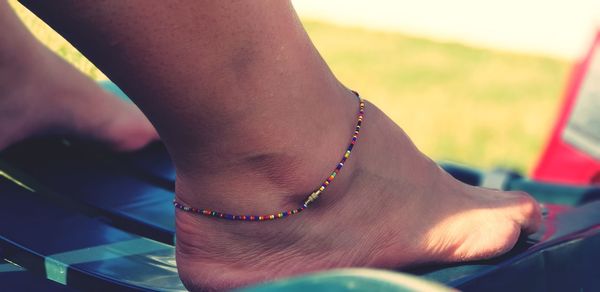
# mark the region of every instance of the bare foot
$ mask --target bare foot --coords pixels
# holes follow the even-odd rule
[[[229,221],[200,217],[181,211],[176,213],[177,233],[177,259],[180,276],[189,289],[220,290],[297,274],[339,267],[364,267],[397,268],[426,263],[458,262],[489,258],[499,255],[511,249],[522,231],[529,233],[535,231],[541,221],[537,203],[525,193],[502,192],[472,187],[456,181],[416,149],[404,132],[374,105],[367,103],[366,114],[360,137],[348,161],[336,179],[319,199],[304,212],[284,219],[265,222],[249,222]],[[260,167],[256,167],[256,158],[233,164],[238,171],[231,171],[231,165],[189,174],[180,172],[177,183],[177,198],[184,203],[194,206],[241,214],[260,214],[296,208],[336,163],[337,155],[323,160],[320,154],[307,149],[305,157],[274,156],[263,160]],[[337,131],[348,137],[352,130],[356,104],[350,104],[347,118],[348,128]],[[199,200],[198,192],[221,197],[222,201]],[[268,200],[262,200],[254,194],[271,194]],[[303,161],[314,163],[312,168],[305,168]],[[333,145],[342,153],[346,145]],[[321,143],[329,143],[340,139],[324,139]],[[258,182],[264,176],[268,182],[262,185]],[[265,168],[271,171],[269,175],[263,176]],[[289,172],[291,178],[281,178]]]
[[[61,59],[37,43],[31,42],[26,51],[22,52],[5,62],[0,62],[0,150],[28,137],[49,134],[72,135],[82,138],[100,141],[117,150],[124,151],[137,149],[158,138],[157,134],[152,125],[134,104],[121,100],[101,89],[98,85]]]

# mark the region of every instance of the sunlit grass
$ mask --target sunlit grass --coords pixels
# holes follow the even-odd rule
[[[438,42],[395,33],[379,32],[354,28],[345,28],[314,22],[306,22],[307,28],[317,46],[340,79],[346,84],[357,90],[380,107],[407,131],[421,150],[436,159],[453,160],[480,167],[506,166],[528,171],[533,167],[553,122],[565,81],[568,65],[566,61],[539,56],[509,53],[471,47],[459,44]]]
[[[504,52],[472,47],[454,43],[446,43],[394,33],[342,27],[314,21],[304,21],[313,40],[338,77],[347,85],[361,92],[365,97],[379,106],[407,131],[421,150],[436,159],[452,160],[479,167],[507,166],[528,172],[534,164],[552,125],[566,78],[568,62],[547,57]],[[22,8],[17,8],[19,14],[37,37],[50,48],[58,53],[86,74],[95,79],[105,78],[100,72],[66,42]]]
[[[41,21],[34,15],[22,6],[15,0],[10,0],[8,1],[16,11],[21,19],[30,30],[34,36],[50,49],[61,56],[87,75],[96,80],[105,80],[106,78],[103,74],[80,53],[63,38],[48,27],[45,23]]]

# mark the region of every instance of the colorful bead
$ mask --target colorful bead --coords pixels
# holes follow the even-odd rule
[[[273,220],[286,217],[292,215],[297,214],[307,208],[310,204],[316,200],[319,196],[327,187],[339,172],[348,158],[358,138],[359,132],[361,128],[365,112],[364,110],[365,104],[362,100],[357,92],[351,91],[356,95],[359,100],[359,105],[358,120],[352,137],[349,145],[341,160],[333,171],[317,190],[309,195],[302,206],[296,209],[294,209],[269,215],[234,215],[213,211],[206,209],[200,209],[193,207],[183,205],[175,200],[173,201],[174,207],[184,211],[212,217],[221,218],[231,220],[254,221],[258,221]]]

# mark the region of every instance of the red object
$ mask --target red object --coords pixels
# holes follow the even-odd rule
[[[532,177],[537,180],[559,183],[586,185],[593,183],[600,183],[600,158],[598,155],[586,150],[585,147],[577,147],[576,143],[571,143],[565,139],[565,131],[569,126],[574,107],[581,98],[583,85],[587,78],[589,78],[592,64],[598,67],[599,62],[593,62],[594,58],[600,58],[600,31],[599,31],[589,52],[585,58],[574,66],[564,97],[563,106],[548,143],[544,151],[538,164],[534,170]],[[598,143],[594,146],[588,142],[587,146],[594,147],[600,147]],[[599,132],[600,128],[591,131]],[[595,115],[600,116],[600,110]],[[600,79],[593,82],[600,83]],[[597,100],[600,97],[594,96]],[[585,97],[589,100],[591,97]]]

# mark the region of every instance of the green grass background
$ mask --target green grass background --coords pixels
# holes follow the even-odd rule
[[[555,118],[569,67],[569,61],[549,57],[507,52],[427,39],[403,34],[337,26],[310,20],[303,20],[312,39],[337,76],[346,84],[380,107],[409,134],[420,149],[437,160],[449,160],[473,166],[487,168],[497,166],[510,167],[527,173],[535,165]],[[107,78],[64,40],[26,10],[11,0],[18,14],[36,37],[46,45],[93,79],[100,80]]]

